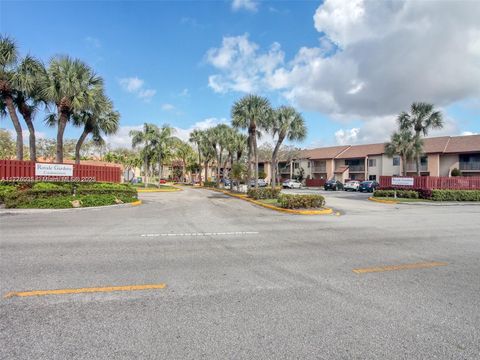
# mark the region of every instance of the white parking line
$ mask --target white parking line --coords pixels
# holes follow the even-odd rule
[[[228,236],[235,235],[252,235],[259,234],[259,232],[243,232],[237,231],[239,232],[216,232],[194,233],[158,233],[142,234],[139,236],[144,237],[160,237],[181,236],[213,236],[230,235]]]

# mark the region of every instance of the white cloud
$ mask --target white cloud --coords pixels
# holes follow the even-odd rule
[[[256,91],[263,87],[268,86],[268,81],[272,76],[274,70],[284,63],[284,54],[278,43],[273,43],[267,52],[258,52],[259,46],[253,42],[250,42],[248,33],[243,35],[234,37],[223,37],[222,46],[218,48],[212,48],[207,51],[206,57],[206,61],[216,68],[221,73],[209,76],[208,82],[210,87],[216,92],[222,93],[230,91],[235,91],[248,93]]]
[[[118,81],[123,90],[132,93],[136,94],[138,98],[142,99],[147,102],[151,100],[151,99],[156,93],[156,89],[148,89],[144,88],[144,84],[145,84],[144,80],[139,78],[135,76],[136,77],[132,77],[122,78]]]
[[[290,61],[284,62],[284,53],[278,43],[272,45],[274,49],[267,52],[249,40],[248,35],[224,38],[221,47],[209,50],[206,57],[217,72],[209,76],[209,86],[217,92],[279,91],[287,100],[305,111],[316,111],[336,119],[352,119],[364,121],[357,135],[358,142],[368,138],[384,139],[389,134],[396,114],[408,108],[413,101],[431,102],[437,107],[444,108],[457,102],[480,98],[480,23],[477,18],[480,11],[480,2],[428,1],[376,1],[354,0],[325,0],[318,8],[313,17],[315,29],[320,33],[319,43],[311,47],[301,47]],[[270,67],[262,66],[261,57],[268,58]],[[378,136],[367,136],[367,129]],[[348,128],[344,134],[349,135]]]
[[[335,132],[335,135],[336,143],[340,145],[345,145],[355,143],[357,142],[357,138],[360,130],[359,128],[353,128],[348,130],[341,129]]]
[[[478,135],[480,133],[468,131],[465,131],[461,133],[461,135],[466,136],[474,135]]]
[[[224,118],[217,118],[213,117],[211,118],[207,118],[201,121],[196,122],[191,127],[185,128],[175,127],[175,135],[184,141],[188,141],[190,134],[193,130],[205,130],[207,129],[223,123],[227,123],[227,120]]]
[[[232,0],[232,2],[231,7],[233,11],[244,10],[246,10],[252,12],[256,12],[258,9],[258,2],[254,0]]]
[[[164,111],[171,111],[175,109],[175,106],[171,104],[167,103],[161,105],[161,109]]]
[[[95,48],[101,48],[101,41],[97,38],[89,36],[87,36],[84,40],[86,44],[90,47]]]

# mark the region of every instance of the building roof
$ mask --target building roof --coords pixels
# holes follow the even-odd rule
[[[366,157],[370,155],[379,155],[384,153],[385,143],[378,143],[380,144],[375,144],[355,145],[351,146],[346,150],[337,156],[336,158],[340,159],[357,158],[362,158]]]
[[[480,135],[469,135],[467,136],[463,136],[451,137],[446,145],[444,152],[447,153],[451,153],[480,152]]]
[[[303,150],[301,154],[303,158],[308,158],[313,160],[330,159],[337,157],[340,154],[352,146],[346,145],[344,146],[336,146],[330,147],[318,148],[307,150]]]
[[[450,137],[446,136],[442,137],[428,138],[423,139],[423,149],[425,153],[443,153],[449,141]]]

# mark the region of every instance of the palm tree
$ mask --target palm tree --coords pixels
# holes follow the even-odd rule
[[[232,130],[228,125],[224,124],[220,124],[216,126],[207,130],[207,136],[211,146],[215,154],[217,164],[216,168],[217,172],[216,178],[217,188],[220,183],[220,172],[222,164],[223,152],[227,145],[229,132]]]
[[[73,114],[72,118],[74,125],[79,126],[83,125],[83,131],[76,144],[75,153],[75,160],[76,164],[80,164],[80,153],[82,145],[89,134],[92,134],[94,143],[103,145],[104,141],[101,134],[109,135],[118,132],[119,126],[120,114],[116,111],[114,111],[112,102],[108,99],[99,97],[95,108],[91,110]]]
[[[249,138],[248,143],[248,156],[247,181],[250,182],[252,174],[252,166],[255,165],[254,169],[255,177],[255,186],[258,187],[258,165],[257,142],[258,131],[257,128],[266,128],[272,112],[269,100],[263,97],[255,95],[248,95],[234,103],[231,111],[232,125],[237,128],[248,129],[248,134]]]
[[[400,155],[402,162],[402,176],[405,176],[407,172],[406,169],[406,165],[409,160],[411,160],[421,153],[423,144],[422,140],[414,135],[410,130],[402,130],[392,134],[391,139],[389,143],[385,144],[385,152],[388,156],[392,157],[395,155]]]
[[[162,176],[163,170],[163,162],[168,155],[175,142],[176,139],[173,135],[175,129],[168,125],[169,124],[165,124],[161,127],[154,126],[154,133],[152,139],[152,146],[155,157],[158,165],[159,181]]]
[[[418,142],[422,135],[427,137],[429,130],[442,128],[444,124],[442,114],[440,111],[434,110],[434,105],[421,102],[411,104],[410,114],[403,111],[398,117],[398,121],[400,130],[413,130],[415,135],[415,141]],[[416,165],[417,175],[420,176],[420,159],[422,152],[420,151],[416,156]]]
[[[284,140],[287,139],[290,141],[300,140],[300,141],[305,139],[307,134],[307,130],[303,116],[292,107],[288,106],[282,106],[275,110],[270,123],[271,128],[270,129],[274,138],[277,136],[276,144],[272,154],[272,188],[276,186],[276,181],[278,176],[277,171],[277,155]]]
[[[179,140],[177,144],[176,153],[182,162],[182,172],[183,180],[186,180],[186,175],[188,165],[191,163],[195,156],[194,150],[192,148],[189,144],[180,140]]]
[[[202,156],[201,145],[203,134],[204,133],[200,130],[196,129],[190,133],[189,141],[195,144],[197,148],[198,156],[199,172],[200,174],[199,179],[200,185],[202,184],[201,173]]]
[[[17,63],[18,55],[18,51],[14,40],[5,36],[0,36],[0,95],[2,103],[2,108],[6,108],[13,124],[16,134],[16,160],[23,160],[23,137],[22,128],[15,108],[14,99],[15,90],[12,83],[15,73],[15,67]]]
[[[44,102],[41,95],[42,90],[42,86],[45,82],[46,76],[46,70],[42,62],[31,56],[28,55],[24,58],[23,58],[16,69],[12,83],[13,83],[16,90],[15,103],[25,122],[29,131],[29,153],[31,161],[36,161],[36,136],[33,121],[33,117],[40,103]]]
[[[214,159],[216,155],[211,145],[208,132],[207,130],[201,132],[200,145],[200,151],[202,155],[204,164],[204,176],[206,182],[208,179],[208,175],[209,163]]]
[[[144,123],[143,130],[132,130],[129,134],[132,138],[132,148],[135,148],[141,144],[143,144],[141,155],[143,159],[143,164],[145,179],[145,187],[147,187],[148,180],[148,176],[150,160],[152,156],[152,150],[151,146],[152,140],[155,136],[156,129],[156,125]]]
[[[42,91],[42,96],[56,107],[56,114],[50,114],[47,118],[47,122],[51,124],[55,123],[57,127],[56,162],[63,163],[63,139],[66,126],[72,115],[76,112],[87,111],[93,107],[96,99],[103,95],[103,82],[102,78],[96,75],[88,65],[77,59],[73,59],[67,56],[53,58],[50,62],[47,72],[47,79]]]

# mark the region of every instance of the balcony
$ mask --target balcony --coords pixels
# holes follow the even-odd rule
[[[459,163],[459,167],[461,171],[480,171],[480,161],[471,161],[469,162],[461,162]]]
[[[417,170],[416,163],[407,163],[406,170],[408,172],[416,172]],[[427,172],[428,170],[428,164],[420,164],[420,171],[423,172]]]
[[[326,173],[326,166],[315,166],[313,167],[312,168],[312,173]]]
[[[280,174],[290,174],[290,167],[285,167],[283,168],[280,169]]]
[[[350,172],[364,172],[365,170],[365,166],[363,165],[348,165],[349,171]]]

